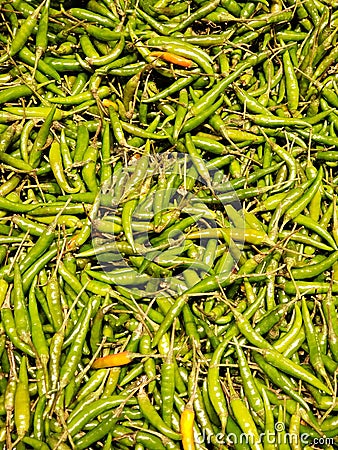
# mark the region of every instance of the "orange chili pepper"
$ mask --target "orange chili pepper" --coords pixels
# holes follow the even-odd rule
[[[192,406],[187,404],[181,415],[180,420],[180,429],[182,436],[182,444],[184,450],[195,450],[194,438],[193,429],[195,413],[194,412]]]
[[[190,68],[193,64],[193,61],[175,54],[167,52],[155,51],[150,53],[150,56],[155,56],[167,62],[175,64],[186,68]]]
[[[102,105],[106,107],[113,106],[114,106],[114,102],[108,99],[103,99],[102,101]]]
[[[132,361],[133,358],[131,353],[127,351],[123,352],[117,353],[116,354],[112,354],[102,357],[96,359],[92,365],[92,368],[97,369],[102,368],[115,367],[122,366],[128,364]]]

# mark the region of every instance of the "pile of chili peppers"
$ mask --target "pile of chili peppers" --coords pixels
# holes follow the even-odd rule
[[[185,450],[226,449],[285,450],[337,448],[338,300],[338,80],[337,57],[338,3],[328,0],[281,1],[193,0],[91,0],[87,2],[0,0],[0,449],[88,449]]]

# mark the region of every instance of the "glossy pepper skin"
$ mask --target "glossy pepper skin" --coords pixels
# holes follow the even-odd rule
[[[220,448],[299,450],[301,437],[337,439],[337,407],[334,396],[338,358],[337,341],[338,219],[337,192],[338,101],[335,65],[337,57],[337,4],[321,1],[256,3],[231,0],[154,1],[95,0],[57,4],[54,0],[14,0],[0,5],[0,106],[0,413],[0,442],[7,448],[109,449],[114,447],[157,450]],[[239,442],[243,435],[251,437],[250,442]],[[270,433],[280,442],[269,442]]]

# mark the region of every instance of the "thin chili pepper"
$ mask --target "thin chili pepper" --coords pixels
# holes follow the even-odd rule
[[[330,234],[325,228],[325,226],[321,226],[321,224],[315,221],[310,217],[299,214],[292,220],[298,224],[304,226],[309,229],[313,231],[324,239],[335,249],[336,249],[336,244],[334,240]]]
[[[96,50],[90,39],[87,35],[82,35],[80,38],[80,44],[82,49],[84,53],[87,58],[94,57],[99,57],[99,53]]]
[[[102,357],[95,360],[92,366],[94,368],[113,367],[125,365],[130,363],[133,359],[132,354],[128,351],[120,353],[114,354],[113,354]]]
[[[234,85],[234,88],[236,95],[240,101],[244,104],[246,109],[250,112],[261,115],[265,116],[264,126],[272,126],[269,120],[272,115],[273,114],[258,101],[248,93],[241,89],[236,85]],[[249,116],[251,120],[255,121],[257,116]]]
[[[207,184],[208,187],[212,186],[211,185],[211,180],[209,172],[202,159],[201,158],[199,153],[195,147],[191,138],[191,137],[190,133],[186,133],[185,136],[185,144],[189,154],[192,159],[193,164],[195,167],[200,176],[204,179]]]
[[[19,379],[17,385],[15,394],[14,415],[14,420],[17,434],[19,439],[23,438],[29,430],[30,426],[30,400],[28,386],[28,380],[27,365],[26,356],[23,356],[21,361],[19,373]]]
[[[265,60],[268,55],[263,52],[257,56],[255,55],[248,58],[240,64],[237,67],[233,73],[225,79],[215,84],[212,89],[199,99],[195,105],[191,108],[191,114],[196,115],[200,112],[209,107],[228,86],[234,81],[246,70]]]
[[[329,394],[330,390],[324,383],[322,383],[319,379],[315,377],[309,372],[305,370],[300,366],[287,358],[283,357],[279,357],[273,350],[269,349],[264,349],[262,352],[264,358],[271,364],[288,374],[299,378],[320,389]]]
[[[165,423],[170,427],[172,426],[172,412],[174,403],[175,381],[175,366],[173,360],[173,354],[172,343],[169,350],[169,352],[166,357],[161,366],[161,397],[162,401],[161,410],[161,416]]]
[[[54,119],[54,115],[56,111],[56,106],[53,106],[49,111],[45,121],[43,125],[40,129],[38,134],[34,142],[33,146],[29,155],[29,163],[33,168],[37,167],[41,157],[41,151],[46,143],[52,122]]]
[[[318,189],[321,183],[321,181],[323,174],[323,170],[321,166],[317,173],[317,176],[304,196],[297,201],[289,208],[285,214],[284,219],[284,223],[297,217],[304,209],[308,205]]]
[[[261,446],[259,435],[255,424],[249,411],[234,389],[229,374],[228,375],[228,380],[227,387],[229,387],[230,400],[229,401],[230,406],[236,420],[243,432],[249,437],[250,441],[250,446],[252,449],[261,450],[263,449],[262,444]]]
[[[181,66],[186,68],[190,68],[193,64],[191,60],[188,59],[178,55],[176,55],[173,53],[157,51],[150,52],[150,56],[158,57],[167,62]]]
[[[227,424],[228,412],[226,401],[223,392],[219,379],[219,364],[227,346],[232,338],[238,334],[238,329],[233,325],[226,334],[223,341],[219,345],[213,354],[208,372],[207,381],[208,379],[209,394],[211,402],[221,422],[222,428],[224,430]],[[245,312],[249,319],[259,307],[262,301],[261,297],[258,297],[255,303],[251,304]]]
[[[98,185],[96,177],[96,166],[98,155],[98,150],[96,146],[89,146],[85,152],[84,151],[83,159],[86,163],[82,170],[82,174],[83,180],[87,186],[90,191],[96,193],[98,190]]]
[[[86,399],[90,396],[95,392],[98,387],[101,394],[103,384],[107,377],[107,371],[103,369],[94,372],[93,374],[81,389],[77,393],[76,401],[77,405],[85,399]],[[79,383],[82,378],[82,374],[78,374],[80,375],[75,378],[75,383]]]
[[[75,152],[73,157],[74,163],[77,162],[83,161],[83,156],[88,146],[89,142],[89,133],[87,127],[81,124],[78,126],[77,135],[77,140],[76,145]]]
[[[5,16],[10,22],[13,34],[15,34],[16,33],[19,26],[19,24],[17,16],[11,4],[6,3],[5,8],[4,14]]]
[[[149,380],[153,380],[148,383],[148,393],[151,394],[154,390],[156,386],[156,382],[154,378],[156,377],[156,365],[155,361],[153,357],[148,357],[144,362],[144,370]],[[141,337],[139,350],[141,354],[147,355],[151,353],[151,338],[148,334]],[[144,309],[147,313],[148,308]]]
[[[292,450],[298,450],[302,448],[302,446],[300,442],[300,428],[301,418],[299,412],[299,404],[298,407],[295,413],[291,416],[290,420],[289,429],[289,433],[294,437],[292,441],[291,442],[291,446]]]
[[[53,173],[57,182],[61,189],[68,193],[75,193],[79,191],[79,187],[71,187],[68,182],[65,175],[62,161],[61,148],[58,142],[54,140],[50,148],[49,155],[49,159]]]
[[[200,338],[199,334],[197,330],[196,324],[194,316],[191,311],[189,305],[185,304],[183,308],[183,317],[185,329],[187,335],[191,341],[193,346],[197,348],[200,346]],[[187,272],[192,269],[187,269],[184,274],[185,278],[186,280],[188,275]]]
[[[14,317],[16,329],[19,338],[23,340],[26,344],[30,344],[31,340],[31,325],[26,303],[24,297],[23,287],[20,269],[16,262],[14,265],[14,284],[11,297],[11,301],[13,305],[14,311]]]
[[[220,426],[220,421],[211,403],[209,395],[208,388],[207,378],[205,378],[203,382],[202,391],[202,395],[206,411],[212,423],[217,426]]]
[[[206,434],[212,436],[213,432],[213,427],[211,422],[206,411],[203,397],[200,389],[197,384],[197,380],[194,371],[192,371],[188,379],[188,392],[190,396],[190,399],[185,408],[189,407],[189,403],[191,403],[193,407],[195,414],[196,420],[200,425],[205,430]],[[211,437],[212,444],[217,444],[217,439]]]
[[[188,238],[193,240],[206,238],[207,239],[218,238],[222,238],[226,241],[229,241],[230,238],[234,240],[239,242],[243,241],[254,244],[258,245],[263,244],[268,244],[272,242],[268,237],[264,231],[262,232],[252,229],[233,229],[229,228],[217,228],[207,229],[199,231],[189,233]]]
[[[295,73],[293,64],[291,60],[289,51],[287,49],[283,54],[283,64],[285,76],[286,84],[286,90],[288,105],[290,112],[294,115],[298,108],[299,100],[299,92],[298,81]],[[282,46],[283,44],[282,40],[281,42]]]
[[[145,431],[140,430],[136,433],[135,440],[136,444],[135,446],[135,450],[141,450],[145,448],[149,448],[149,450],[162,450],[171,448],[177,450],[177,445],[173,441],[169,441],[169,439],[160,438]],[[162,444],[166,443],[166,447]],[[141,445],[138,449],[137,445]]]
[[[8,306],[3,306],[1,310],[1,314],[3,325],[5,329],[7,335],[14,346],[30,356],[34,357],[34,353],[29,345],[25,344],[19,337],[17,333],[13,315],[11,310]]]
[[[93,94],[91,90],[87,90],[89,91],[82,92],[78,94],[69,96],[67,97],[55,97],[50,99],[51,104],[52,103],[56,103],[62,105],[78,105],[83,103],[94,98]],[[109,87],[107,86],[103,86],[98,89],[96,94],[98,98],[102,99],[110,95],[111,91]]]
[[[82,310],[81,314],[79,315],[74,313],[73,316],[75,320],[76,324],[72,326],[71,331],[69,331],[66,327],[66,336],[67,336],[63,343],[63,349],[73,344],[81,329],[81,323],[85,316],[85,310]],[[71,292],[69,292],[69,289],[65,289],[65,291],[69,296],[74,298]],[[64,303],[64,299],[62,293],[61,296],[61,304]],[[62,306],[65,308],[64,304]],[[67,308],[68,304],[66,307]]]
[[[292,270],[292,276],[296,279],[301,279],[312,278],[320,274],[324,271],[332,267],[332,266],[337,260],[338,256],[337,251],[331,254],[327,259],[317,264],[313,264],[309,266],[303,268],[295,269]]]
[[[44,5],[44,2],[42,2],[37,9],[36,8],[32,15],[28,16],[18,30],[10,46],[9,52],[9,56],[13,57],[23,48],[26,42],[30,36],[36,24],[41,10]]]
[[[61,293],[59,283],[57,277],[54,273],[48,281],[46,289],[46,297],[49,311],[51,315],[53,327],[56,332],[61,328],[63,321],[63,315],[61,305]]]
[[[265,421],[265,428],[264,432],[265,432],[263,444],[265,450],[272,450],[276,448],[275,443],[273,439],[275,435],[275,427],[274,416],[272,412],[271,405],[265,388],[262,391],[262,398],[264,403]]]
[[[89,323],[92,312],[93,307],[94,311],[99,304],[101,300],[100,298],[93,298],[91,302],[87,307],[87,311],[83,318],[82,324],[82,328],[71,346],[66,359],[64,363],[60,369],[60,376],[59,381],[61,386],[65,387],[69,382],[77,367],[77,365],[81,358],[81,353],[89,326]]]
[[[110,121],[115,139],[116,139],[119,145],[124,146],[126,145],[126,140],[124,134],[124,133],[121,122],[118,115],[112,106],[109,106],[109,111]]]
[[[25,85],[21,86],[17,86],[8,88],[3,90],[0,94],[0,101],[1,105],[3,103],[12,102],[22,97],[30,96],[33,94],[33,90],[28,86]]]
[[[93,401],[91,398],[91,404],[80,403],[73,411],[71,415],[67,418],[67,425],[72,436],[76,435],[84,426],[94,418],[98,416],[102,413],[120,405],[124,398],[123,396],[119,396],[111,396]],[[127,401],[127,404],[136,404],[131,399]]]
[[[307,305],[304,299],[302,299],[302,312],[306,337],[307,342],[309,347],[309,355],[311,364],[317,373],[324,378],[329,387],[331,386],[324,365],[317,335],[308,310]]]
[[[41,11],[41,16],[40,18],[36,35],[36,55],[35,68],[36,68],[40,59],[46,51],[48,47],[48,25],[49,17],[50,1],[46,0]]]
[[[135,251],[134,239],[133,235],[132,226],[132,221],[133,213],[138,203],[137,199],[133,200],[130,200],[125,203],[124,203],[122,211],[122,225],[124,233],[128,242],[131,246],[134,251]]]
[[[76,18],[81,20],[85,20],[89,22],[93,22],[101,25],[105,27],[110,27],[114,28],[115,26],[115,22],[114,22],[109,18],[88,10],[80,8],[72,8],[68,10],[68,14]]]
[[[195,448],[193,431],[193,427],[195,415],[192,405],[187,404],[184,409],[180,417],[180,431],[182,435],[182,444],[184,450],[194,450]]]
[[[37,65],[37,69],[41,72],[40,76],[36,71],[35,76],[40,78],[40,82],[47,81],[42,75],[46,75],[48,77],[52,77],[54,80],[59,81],[61,80],[59,73],[52,67],[47,64],[44,60],[40,59]],[[23,62],[34,68],[36,63],[35,56],[28,48],[24,46],[18,53],[19,59]],[[60,93],[59,89],[56,86],[57,92],[54,93]]]
[[[294,319],[292,325],[288,331],[273,344],[273,347],[277,350],[282,353],[289,348],[289,346],[294,340],[296,336],[298,336],[302,327],[302,317],[300,309],[297,304],[295,304],[294,309]]]
[[[57,255],[57,247],[52,245],[48,251],[44,253],[41,257],[24,272],[22,278],[23,291],[26,293],[28,290],[34,278],[45,266],[49,262]]]
[[[203,5],[191,14],[171,31],[173,33],[181,30],[185,28],[191,24],[196,20],[199,20],[205,17],[209,14],[216,9],[220,2],[219,0],[215,0],[207,4]]]
[[[33,420],[34,436],[35,439],[42,440],[44,439],[44,424],[43,415],[46,405],[46,396],[44,395],[39,398],[39,399],[35,408]]]
[[[47,372],[47,366],[49,358],[49,348],[45,336],[39,315],[37,303],[35,295],[35,287],[36,283],[34,281],[31,287],[30,286],[28,309],[31,322],[31,327],[32,341],[36,350],[42,365],[45,370],[45,377]]]
[[[282,373],[276,368],[267,363],[261,355],[257,353],[253,353],[254,360],[267,376],[273,383],[275,385],[279,387],[288,395],[293,399],[301,404],[304,408],[308,409],[308,405],[304,400],[295,390],[295,386],[290,379],[286,375]]]
[[[141,410],[145,417],[152,425],[166,436],[174,440],[181,440],[181,435],[175,432],[169,427],[166,424],[159,415],[154,407],[151,403],[144,389],[140,389],[140,390],[137,396],[138,402]]]
[[[92,443],[96,442],[108,434],[111,429],[116,423],[118,419],[114,414],[110,414],[110,415],[92,430],[87,433],[78,440],[77,439],[76,444],[77,448],[81,449],[85,449],[89,447]]]
[[[243,382],[243,386],[245,394],[251,407],[258,415],[262,416],[264,411],[264,404],[262,399],[254,383],[254,379],[247,361],[245,355],[243,351],[239,345],[237,340],[238,339],[234,338],[240,371]]]
[[[131,368],[127,374],[119,381],[119,385],[122,387],[128,384],[136,378],[143,374],[144,372],[144,366],[143,362],[142,362],[135,364],[133,368]]]

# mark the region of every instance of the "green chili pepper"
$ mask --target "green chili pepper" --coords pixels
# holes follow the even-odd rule
[[[14,418],[16,430],[19,438],[24,437],[29,430],[30,426],[30,400],[28,386],[28,382],[27,363],[26,356],[23,356],[21,361],[19,373],[19,378],[16,389],[15,395],[14,414],[15,412]]]
[[[151,403],[145,391],[142,388],[139,392],[137,397],[140,408],[145,417],[152,425],[166,436],[174,440],[181,440],[181,435],[175,432],[169,427],[166,424],[161,418]]]

